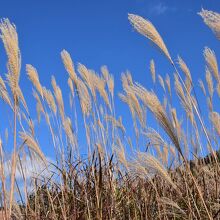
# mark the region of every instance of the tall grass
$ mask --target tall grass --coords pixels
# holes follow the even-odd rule
[[[164,54],[175,73],[164,76],[158,74],[155,62],[151,59],[149,67],[155,89],[160,85],[164,94],[164,101],[153,91],[146,88],[137,82],[133,81],[131,73],[127,72],[122,74],[121,78],[123,90],[118,95],[122,102],[126,103],[131,114],[135,138],[129,137],[127,133],[121,117],[116,114],[114,83],[114,78],[106,66],[102,66],[99,74],[82,64],[75,65],[69,53],[65,49],[60,54],[68,77],[67,84],[69,88],[69,94],[63,94],[54,76],[51,77],[51,84],[47,88],[42,85],[37,69],[30,64],[26,64],[26,71],[33,88],[33,96],[36,102],[36,116],[31,116],[25,98],[19,85],[21,58],[16,27],[7,19],[1,21],[0,26],[1,37],[8,58],[6,78],[0,76],[0,95],[5,104],[8,114],[12,116],[13,120],[9,121],[13,128],[5,138],[0,138],[0,166],[1,188],[0,201],[2,209],[1,214],[3,219],[76,219],[210,219],[220,219],[220,192],[219,167],[220,153],[219,149],[220,127],[220,117],[219,108],[216,104],[220,97],[220,78],[217,59],[214,51],[208,47],[204,47],[204,60],[206,67],[204,71],[205,81],[194,82],[189,68],[183,59],[178,55],[176,63],[161,36],[151,22],[137,15],[129,14],[128,18],[133,27],[141,34],[147,38]],[[199,14],[219,39],[220,27],[220,14],[211,11],[202,10]],[[48,130],[44,128],[49,141],[41,143],[39,135],[35,130],[37,126],[43,127],[47,126]],[[55,155],[53,160],[48,160],[42,149],[51,145]],[[207,106],[201,106],[198,99],[199,95],[207,99]],[[148,123],[149,116],[155,119],[154,124]],[[30,164],[35,168],[33,173],[29,173]],[[67,97],[69,95],[69,106],[66,102]],[[8,149],[13,145],[9,154]],[[200,90],[196,89],[199,84]]]

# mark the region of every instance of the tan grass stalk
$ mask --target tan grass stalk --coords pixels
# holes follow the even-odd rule
[[[129,102],[131,103],[132,107],[136,113],[140,122],[143,127],[144,127],[144,123],[143,114],[140,104],[137,97],[136,96],[134,92],[131,88],[128,88],[124,91],[127,93],[128,101]]]
[[[63,125],[65,132],[65,133],[69,140],[70,144],[74,147],[76,146],[76,138],[73,132],[73,129],[72,125],[71,120],[68,116],[67,119],[66,117],[63,123]]]
[[[84,65],[80,64],[78,64],[78,71],[80,74],[84,82],[87,86],[91,92],[93,99],[94,97],[94,102],[96,102],[96,92],[97,86],[96,86],[98,83],[99,78],[95,73],[90,70],[87,69]]]
[[[128,88],[129,86],[129,82],[126,74],[122,73],[121,76],[122,86],[124,90]]]
[[[188,95],[187,93],[186,95],[179,80],[179,78],[176,74],[174,75],[175,79],[175,87],[178,97],[179,97],[184,110],[186,112],[187,116],[190,120],[193,125],[194,123],[194,118],[193,107],[192,102],[189,96]]]
[[[201,12],[197,13],[203,18],[205,24],[215,33],[216,37],[220,40],[220,14],[216,12],[211,11],[202,9]]]
[[[155,65],[153,58],[150,62],[150,70],[153,82],[155,85],[156,79]]]
[[[117,156],[120,163],[126,167],[124,168],[128,168],[128,162],[126,158],[125,150],[124,146],[119,138],[117,138],[117,142],[116,140],[117,146],[113,146],[113,151],[115,151]]]
[[[112,123],[114,127],[120,128],[124,135],[125,132],[125,128],[122,123],[122,118],[120,117],[117,121],[117,119],[110,115],[106,115],[105,118],[107,121],[111,121],[111,123]]]
[[[40,121],[40,117],[41,111],[45,116],[45,111],[43,105],[39,96],[37,92],[35,91],[33,91],[33,95],[37,102],[37,108],[36,106],[37,109],[38,121]]]
[[[187,219],[187,215],[184,210],[180,208],[178,204],[173,201],[169,198],[165,197],[161,197],[159,200],[160,202],[166,205],[172,206],[173,207],[177,209],[182,215],[180,216],[184,215]],[[176,214],[174,213],[173,213],[174,215]]]
[[[220,83],[220,77],[219,73],[217,60],[215,54],[215,52],[209,48],[207,47],[206,46],[203,53],[208,67],[210,71],[213,75],[218,83],[219,81]]]
[[[76,84],[77,79],[77,75],[76,75],[73,62],[69,53],[65,50],[64,49],[61,53],[61,57],[62,59],[67,72],[68,72],[68,73],[70,77],[74,82]]]
[[[139,85],[136,85],[134,88],[135,91],[139,97],[143,102],[150,110],[153,114],[164,130],[170,138],[177,149],[183,158],[184,158],[184,156],[181,149],[178,137],[174,128],[171,121],[170,120],[161,104],[156,95],[152,92],[150,92],[143,87]]]
[[[165,92],[166,91],[164,81],[161,75],[158,75],[158,79],[160,84],[164,91]]]
[[[165,110],[166,110],[168,102],[168,100],[166,96],[164,96],[163,99],[163,106]]]
[[[101,71],[106,82],[108,87],[108,89],[113,99],[114,93],[114,80],[113,75],[110,74],[108,69],[107,66],[102,66],[101,69]]]
[[[220,97],[220,81],[217,85],[216,89],[217,91],[218,96]]]
[[[139,16],[135,15],[129,15],[129,19],[137,31],[148,38],[149,39],[157,46],[161,49],[170,62],[173,67],[174,67],[175,71],[179,77],[184,87],[187,92],[188,97],[191,99],[190,93],[189,92],[187,88],[174,63],[171,58],[165,45],[162,39],[157,31],[153,25],[148,21]],[[198,109],[197,106],[196,107],[192,101],[193,107],[193,108],[194,108],[202,127],[202,128],[209,143],[211,143],[207,130],[201,117]],[[206,209],[208,216],[209,214],[209,213],[203,199],[203,203]]]
[[[67,82],[71,92],[71,96],[74,97],[74,88],[72,79],[69,77],[68,80],[68,82]]]
[[[121,93],[119,93],[119,97],[123,102],[127,104],[131,113],[133,121],[134,121],[134,126],[136,126],[135,119],[135,110],[130,98],[128,98],[130,97]]]
[[[108,107],[111,111],[112,110],[109,99],[108,94],[106,91],[105,86],[106,88],[106,83],[104,79],[99,77],[96,77],[95,80],[95,84],[96,88],[98,91],[100,95],[103,99],[105,103]]]
[[[133,84],[132,73],[131,75],[130,71],[126,71],[126,77],[129,85],[133,85]]]
[[[142,166],[147,168],[152,171],[153,170],[155,171],[165,180],[172,186],[176,189],[176,185],[174,183],[166,170],[160,162],[160,161],[156,159],[156,158],[149,154],[138,152],[137,155],[138,160]]]
[[[143,136],[144,134],[150,141],[151,145],[156,145],[161,146],[165,145],[165,141],[164,140],[159,133],[155,130],[151,128],[150,128],[146,131],[148,132],[143,132]]]
[[[14,195],[15,173],[16,169],[16,165],[17,159],[16,161],[17,142],[16,137],[17,139],[17,115],[18,101],[20,97],[24,97],[20,95],[23,93],[21,91],[19,87],[20,70],[21,66],[21,58],[20,51],[18,43],[18,38],[15,25],[10,23],[9,19],[4,19],[0,24],[0,36],[3,42],[8,58],[7,66],[8,72],[6,76],[7,76],[8,83],[12,92],[13,96],[14,106],[13,105],[14,116],[14,120],[13,137],[14,141],[13,146],[12,160],[11,173],[11,184],[10,188],[9,205],[9,217],[11,217],[13,199]]]
[[[203,82],[200,78],[198,82],[199,82],[200,89],[201,88],[204,95],[205,97],[206,95],[206,90]]]
[[[213,105],[211,97],[207,97],[207,104],[210,112],[214,111],[213,110]]]
[[[2,185],[1,184],[2,189],[1,190],[3,202],[4,208],[4,214],[5,220],[8,220],[8,211],[7,198],[6,183],[6,179],[4,169],[4,154],[3,149],[2,140],[0,137],[0,174]]]
[[[46,159],[38,144],[31,135],[24,132],[20,132],[20,137],[25,145],[26,145],[41,158],[44,163],[46,164]]]
[[[6,86],[1,76],[0,77],[0,97],[12,108],[13,108],[11,102],[10,98],[8,94]]]
[[[206,73],[205,78],[206,76],[206,81],[208,88],[209,94],[211,98],[213,97],[214,89],[212,76],[208,68],[206,68]]]
[[[37,73],[36,67],[35,69],[32,65],[28,64],[27,63],[26,68],[27,74],[30,80],[36,89],[40,94],[43,99],[43,92],[41,84],[39,80],[38,71]]]
[[[178,63],[181,69],[186,76],[190,81],[190,83],[192,83],[192,79],[190,71],[188,67],[184,61],[179,55],[178,57]]]
[[[46,101],[46,102],[51,110],[52,110],[55,115],[56,115],[57,111],[57,107],[55,102],[54,97],[51,91],[46,89],[47,88],[43,88],[43,95]]]
[[[150,21],[145,19],[140,16],[132,14],[128,14],[128,19],[129,19],[131,23],[138,32],[149,39],[161,50],[171,63],[173,63],[169,53],[167,49],[165,44],[164,44],[163,40],[160,35],[157,31],[156,29]]]
[[[220,138],[220,116],[218,112],[211,112],[209,116],[212,123],[216,131]]]
[[[21,89],[19,86],[17,92],[18,98],[21,102],[27,113],[29,114],[29,112],[27,104]]]
[[[83,82],[82,80],[78,79],[77,82],[77,89],[79,96],[80,103],[83,115],[89,116],[91,112],[92,107],[91,98],[88,90],[86,86]]]
[[[63,122],[65,114],[64,105],[63,98],[61,89],[60,88],[57,84],[55,79],[54,76],[52,76],[51,81],[52,86],[54,91],[54,95],[58,106],[59,112],[62,120]]]
[[[172,96],[171,91],[171,85],[170,78],[168,74],[166,74],[165,82],[169,93],[170,97]]]
[[[12,92],[14,96],[17,96],[17,92],[20,75],[21,61],[21,57],[18,42],[18,38],[15,25],[10,23],[9,19],[5,19],[1,21],[0,26],[0,36],[4,44],[5,49],[8,57],[8,61],[7,65],[8,71],[7,76],[10,87]]]

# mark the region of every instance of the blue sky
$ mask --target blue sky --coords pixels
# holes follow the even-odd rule
[[[167,73],[173,74],[172,69],[167,61],[155,48],[150,46],[147,39],[135,32],[129,23],[127,17],[128,13],[132,13],[137,14],[149,19],[157,28],[164,40],[174,60],[176,59],[177,55],[181,55],[188,65],[192,74],[192,78],[196,81],[200,78],[204,78],[204,61],[202,53],[205,45],[215,50],[217,57],[220,55],[220,46],[219,42],[197,14],[202,8],[220,12],[220,4],[219,0],[205,0],[201,1],[197,0],[129,0],[71,0],[54,1],[48,0],[28,1],[23,0],[17,1],[8,0],[1,2],[0,13],[0,18],[9,18],[11,22],[16,24],[19,37],[19,41],[22,57],[22,67],[20,83],[28,103],[34,110],[36,101],[33,102],[31,85],[26,76],[25,69],[25,64],[31,64],[37,68],[42,84],[49,87],[51,74],[55,76],[64,94],[66,103],[68,102],[67,93],[68,89],[66,84],[67,76],[60,57],[60,53],[62,49],[66,49],[71,54],[73,61],[82,63],[88,67],[98,71],[102,65],[107,65],[110,71],[114,75],[116,88],[116,93],[121,92],[121,87],[120,76],[123,71],[130,70],[134,79],[150,89],[152,88],[152,83],[149,68],[150,59],[154,58],[156,65],[156,71],[163,76]],[[122,115],[124,119],[130,118],[129,109],[116,98],[116,106],[120,106],[116,109],[118,115]],[[6,71],[6,58],[2,42],[0,45],[0,74],[3,75]],[[4,121],[3,113],[0,111],[0,121]],[[129,122],[125,120],[125,125],[129,126]]]

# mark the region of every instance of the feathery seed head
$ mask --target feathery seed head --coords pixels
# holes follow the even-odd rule
[[[26,67],[27,74],[30,80],[38,92],[40,93],[41,97],[43,97],[43,92],[42,87],[40,83],[38,73],[36,69],[37,68],[35,68],[31,65],[27,64]]]
[[[203,19],[205,24],[215,33],[216,37],[220,40],[220,14],[216,12],[211,11],[202,9],[202,11],[198,13]]]
[[[156,78],[155,65],[154,60],[151,60],[150,63],[150,70],[153,82],[154,84],[156,82]]]
[[[153,25],[149,20],[145,20],[143,17],[136,15],[132,14],[128,14],[128,18],[135,29],[141,34],[146,37],[154,43],[164,54],[173,65],[173,62],[168,51],[164,42],[160,35],[157,31],[155,27]]]
[[[206,73],[205,78],[206,76],[206,82],[207,84],[210,97],[212,97],[214,92],[214,90],[212,76],[208,68],[206,68]]]
[[[209,48],[207,47],[205,47],[204,52],[204,56],[208,67],[210,71],[213,75],[218,83],[219,81],[220,83],[220,76],[218,70],[218,65],[217,60],[215,54],[215,52]]]
[[[52,110],[55,115],[56,115],[57,109],[53,94],[52,93],[51,91],[46,89],[47,88],[43,88],[43,94],[46,101],[46,102],[51,110]]]
[[[164,81],[161,75],[158,75],[158,79],[160,84],[164,91],[166,91]]]
[[[203,82],[200,78],[199,80],[199,85],[202,90],[203,94],[204,94],[205,97],[206,95],[206,90]]]
[[[21,132],[20,135],[20,137],[25,144],[33,151],[46,163],[46,159],[38,144],[31,135],[24,132]]]
[[[64,49],[61,53],[61,57],[63,61],[65,68],[68,73],[70,77],[74,82],[76,85],[77,77],[77,76],[75,72],[74,65],[71,58],[70,54],[65,50]]]
[[[11,23],[8,19],[5,19],[0,22],[0,37],[2,40],[8,57],[8,61],[7,65],[8,71],[7,77],[9,85],[13,94],[16,99],[18,98],[17,95],[18,91],[20,74],[21,62],[21,58],[20,51],[18,43],[18,38],[15,25]]]
[[[165,82],[167,86],[168,91],[171,98],[172,93],[171,95],[171,85],[170,78],[168,74],[166,74],[166,77]]]
[[[188,79],[189,79],[190,83],[192,82],[191,74],[189,69],[185,62],[184,61],[179,55],[178,57],[178,63],[181,69]]]

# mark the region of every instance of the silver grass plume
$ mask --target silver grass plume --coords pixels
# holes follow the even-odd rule
[[[220,40],[220,14],[216,12],[211,11],[202,9],[202,11],[198,13],[203,19],[205,24],[215,33],[216,37]]]
[[[7,77],[9,85],[16,102],[18,101],[18,94],[20,73],[21,63],[21,58],[19,46],[18,42],[18,38],[15,25],[11,23],[8,19],[5,19],[1,21],[0,26],[0,38],[2,39],[8,58],[7,68],[8,70]]]
[[[173,65],[173,62],[168,51],[166,46],[163,40],[160,35],[157,31],[153,24],[148,20],[147,20],[140,16],[132,14],[128,14],[128,18],[131,23],[136,30],[141,34],[153,42],[164,54]]]
[[[26,68],[27,74],[30,80],[36,89],[40,94],[43,99],[43,92],[42,87],[40,83],[38,73],[36,69],[36,67],[35,69],[32,65],[28,64],[27,63]]]

